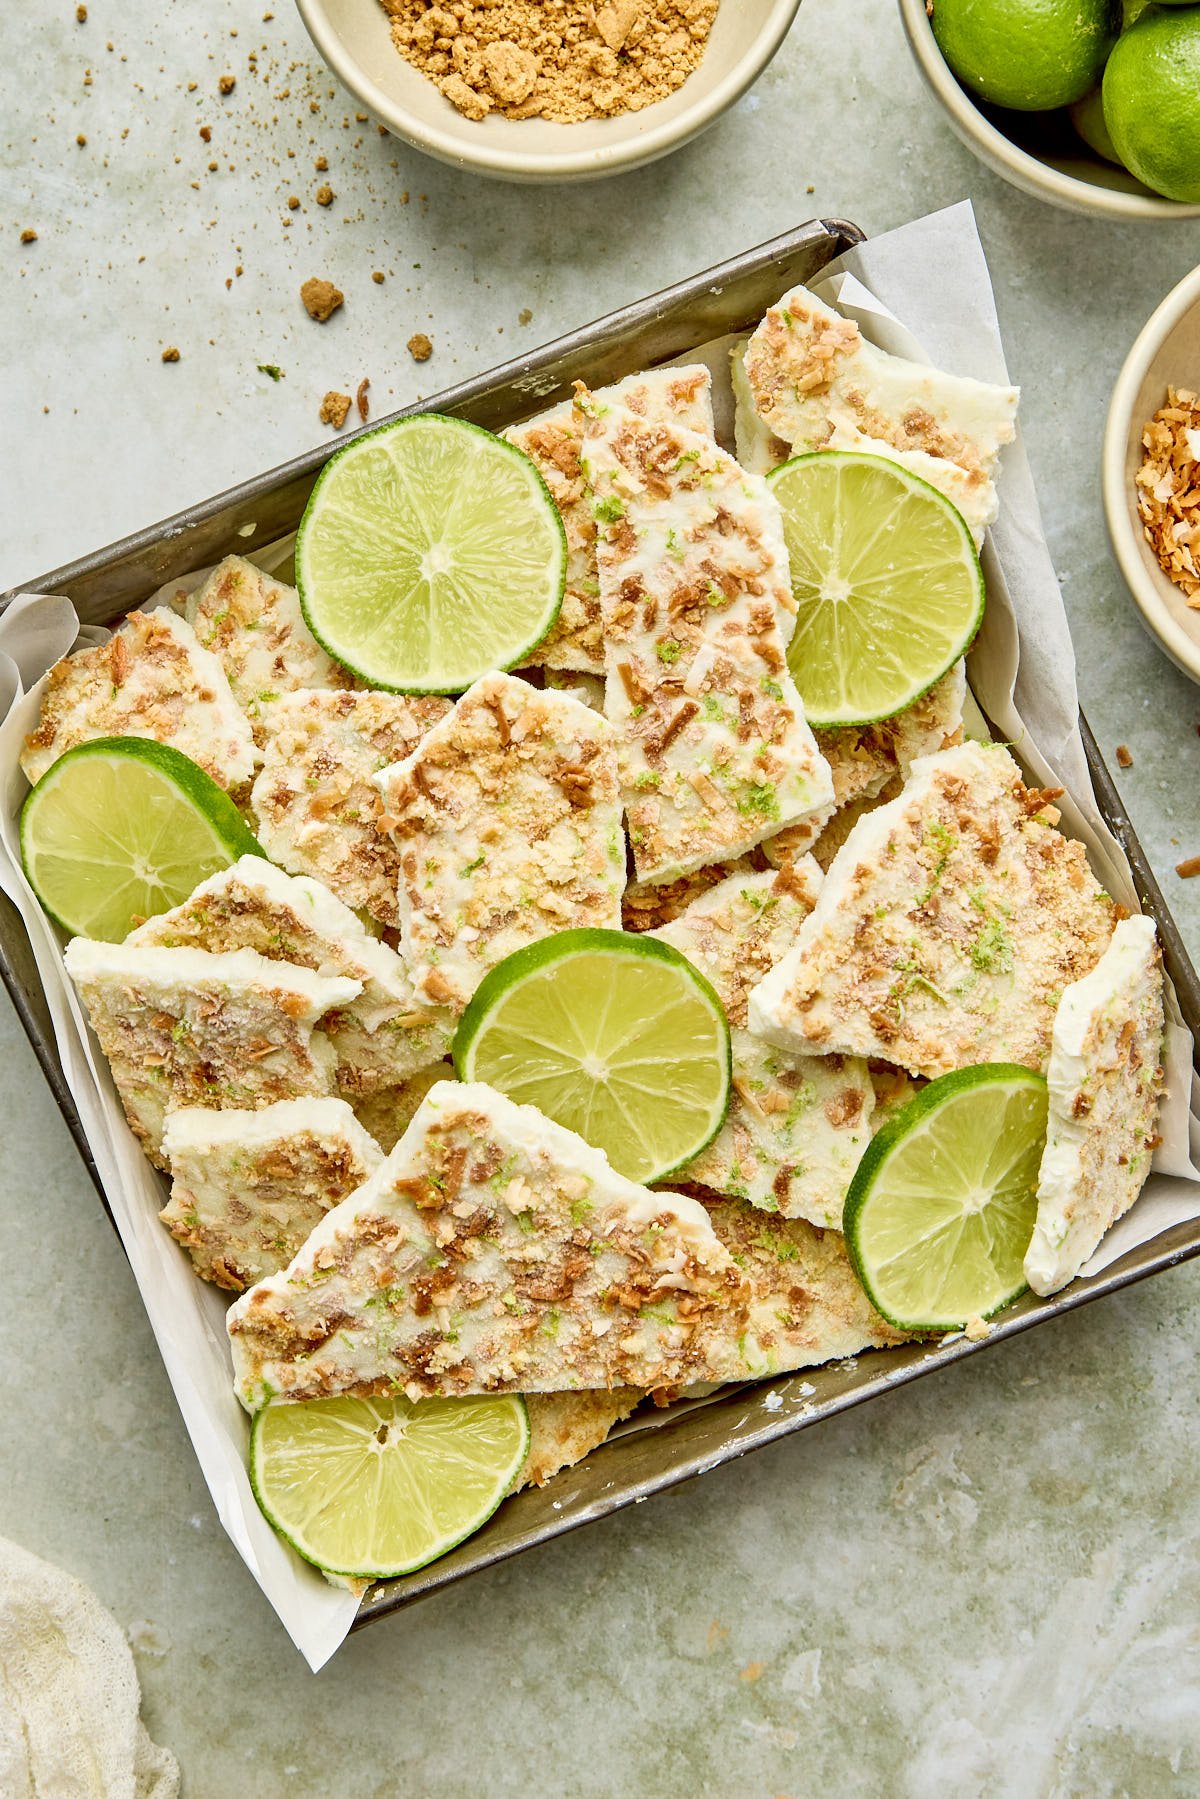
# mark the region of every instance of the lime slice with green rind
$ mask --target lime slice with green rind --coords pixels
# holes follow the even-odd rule
[[[255,1415],[251,1431],[250,1476],[255,1496],[270,1524],[307,1560],[328,1573],[351,1579],[383,1579],[411,1573],[448,1552],[483,1525],[513,1486],[528,1454],[530,1432],[525,1400],[513,1395],[425,1399],[418,1402],[398,1395],[368,1399],[345,1397],[269,1404]]]
[[[459,1078],[486,1082],[519,1103],[531,1105],[605,1152],[617,1171],[642,1184],[662,1180],[692,1160],[720,1130],[728,1109],[731,1073],[730,1031],[720,1000],[710,984],[678,951],[653,939],[615,931],[579,929],[541,940],[510,955],[486,976],[459,1024],[452,1051]]]
[[[889,717],[911,705],[965,654],[982,621],[985,595],[979,557],[966,522],[948,499],[900,464],[867,453],[822,451],[796,457],[772,472],[768,480],[782,512],[798,619],[786,656],[810,724],[823,727],[864,724]]]
[[[433,413],[398,420],[354,439],[329,460],[315,486],[298,530],[295,556],[296,578],[306,623],[327,652],[373,687],[412,693],[458,693],[486,672],[514,667],[527,658],[555,622],[561,605],[566,573],[566,540],[561,518],[545,483],[532,461],[513,445],[468,422]]]
[[[1036,1220],[1038,1174],[1046,1135],[1047,1089],[1043,1076],[1013,1064],[986,1064],[943,1075],[924,1088],[874,1136],[853,1178],[845,1202],[843,1224],[851,1260],[873,1305],[892,1325],[916,1333],[956,1330],[1003,1307],[1025,1290],[1023,1264]]]
[[[248,854],[264,854],[228,795],[196,764],[172,747],[136,737],[100,738],[69,750],[51,766],[24,801],[20,823],[22,864],[28,881],[48,914],[69,934],[118,943],[142,920],[160,914],[187,899],[199,883]]]

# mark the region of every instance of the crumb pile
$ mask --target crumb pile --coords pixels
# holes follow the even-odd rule
[[[1137,476],[1138,506],[1145,537],[1166,575],[1181,589],[1190,607],[1200,609],[1200,397],[1194,392],[1168,387],[1168,402],[1147,424],[1142,436],[1143,460]]]
[[[479,121],[495,110],[512,119],[541,118],[562,124],[641,109],[670,95],[697,67],[717,11],[718,0],[611,0],[599,5],[566,0],[453,0],[449,5],[431,5],[425,0],[383,0],[396,46],[465,116]]]

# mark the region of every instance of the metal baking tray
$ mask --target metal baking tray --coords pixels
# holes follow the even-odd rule
[[[412,1577],[375,1585],[362,1601],[356,1629],[468,1575],[697,1475],[1099,1297],[1200,1254],[1200,1221],[1181,1225],[1131,1252],[1099,1276],[1044,1302],[1029,1294],[999,1319],[985,1341],[906,1345],[728,1392],[651,1428],[624,1432],[543,1489],[514,1496],[470,1541]],[[566,396],[577,378],[596,386],[682,355],[719,336],[751,327],[788,286],[811,280],[864,234],[841,220],[816,220],[409,409],[454,412],[494,429]],[[112,623],[168,582],[234,552],[248,554],[293,530],[330,448],[323,446],[143,532],[27,584],[25,590],[69,596],[85,623]],[[1097,804],[1127,854],[1142,906],[1154,918],[1185,1023],[1200,1040],[1200,982],[1086,722],[1083,737]],[[0,973],[68,1127],[103,1199],[91,1153],[64,1079],[29,943],[15,908],[0,894]]]

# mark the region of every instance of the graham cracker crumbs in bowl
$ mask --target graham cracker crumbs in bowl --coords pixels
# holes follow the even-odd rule
[[[391,37],[401,55],[435,83],[456,108],[470,119],[481,120],[494,111],[516,120],[537,117],[559,123],[572,123],[641,109],[667,97],[686,80],[699,63],[717,11],[718,0],[609,0],[599,5],[571,0],[463,0],[452,8],[416,0],[380,0],[391,19]]]
[[[1143,461],[1136,477],[1138,504],[1144,535],[1165,574],[1183,592],[1190,607],[1200,610],[1200,396],[1186,389],[1168,388],[1167,402],[1147,424],[1142,434]]]
[[[333,283],[323,278],[310,278],[301,285],[300,297],[310,317],[319,322],[326,322],[344,302],[344,295]]]
[[[331,389],[324,396],[319,411],[319,421],[339,430],[344,426],[352,404],[351,396]]]

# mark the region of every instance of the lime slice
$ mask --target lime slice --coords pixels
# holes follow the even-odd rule
[[[530,1104],[605,1152],[618,1172],[643,1184],[661,1180],[699,1155],[720,1129],[728,1107],[731,1072],[729,1029],[721,1003],[713,988],[677,950],[655,940],[616,931],[582,929],[563,932],[516,951],[488,973],[461,1019],[452,1049],[459,1078],[486,1082],[520,1103]]]
[[[558,616],[565,582],[566,542],[561,518],[537,467],[516,447],[463,420],[430,414],[400,420],[353,440],[327,463],[310,497],[298,531],[294,563],[302,608],[311,631],[328,652],[370,685],[403,692],[457,693],[486,672],[517,666],[544,637]]]
[[[900,1329],[917,1332],[954,1330],[996,1311],[1024,1291],[1023,1263],[1035,1223],[1038,1174],[1046,1134],[1047,1092],[1044,1077],[1014,1064],[987,1064],[951,1073],[934,1080],[889,1121],[871,1142],[846,1194],[843,1222],[847,1245],[858,1276],[877,1311]]]
[[[811,724],[824,727],[868,723],[894,714],[912,704],[964,654],[979,627],[984,609],[984,582],[978,556],[966,522],[948,499],[896,462],[864,453],[823,451],[795,457],[768,477],[782,511],[798,617],[787,660]]]
[[[327,1573],[362,1579],[389,1578],[415,1571],[455,1547],[484,1523],[512,1487],[529,1451],[529,1423],[524,1399],[515,1395],[426,1399],[416,1403],[398,1395],[371,1399],[337,1398],[268,1404],[252,1420],[249,1473],[256,1499],[269,1522],[306,1559]]]
[[[176,749],[138,737],[100,738],[70,750],[55,762],[25,799],[20,824],[22,862],[27,879],[47,913],[68,933],[108,942],[121,942],[138,921],[160,914],[187,899],[201,881],[233,864],[244,854],[264,855],[229,796],[200,768]]]

